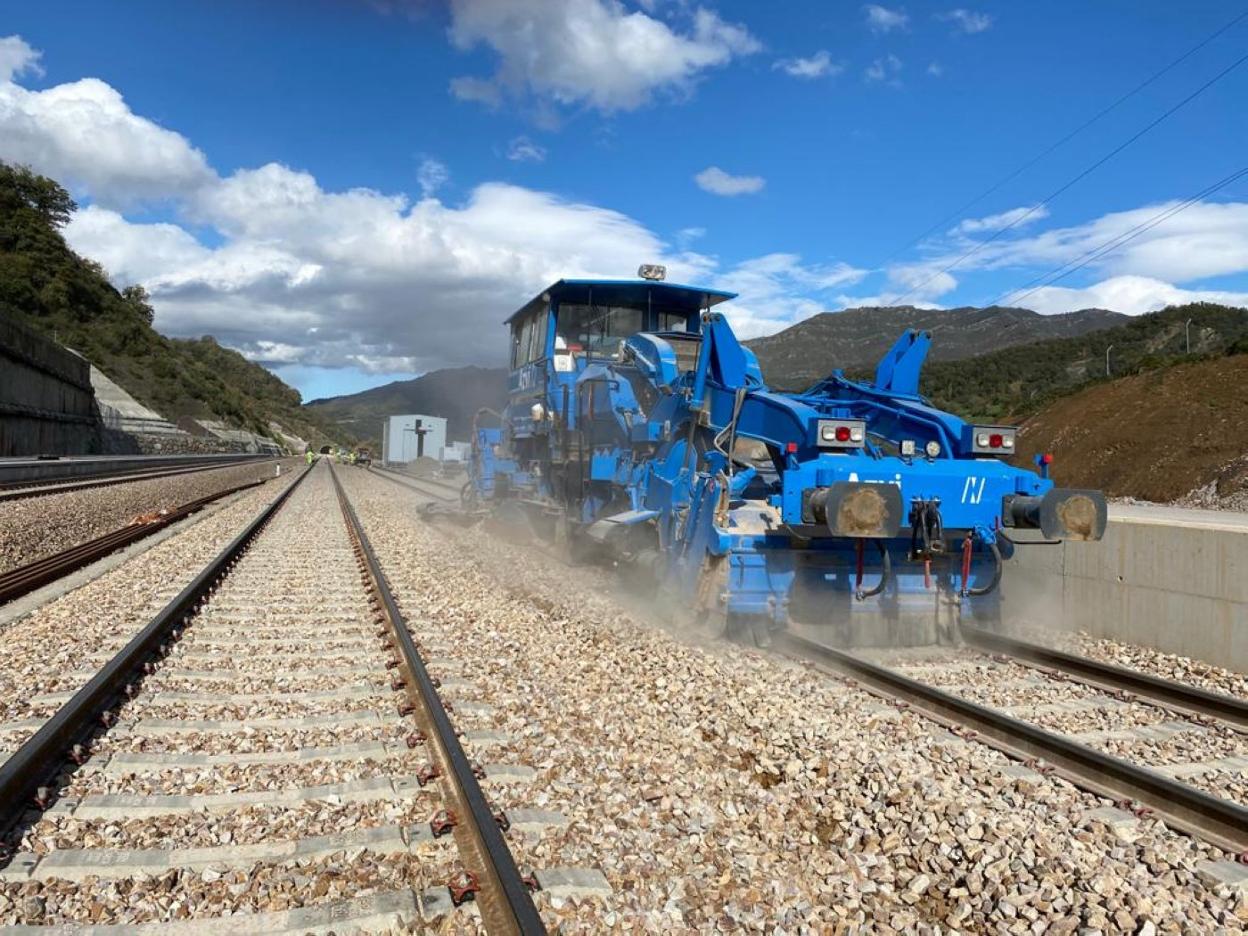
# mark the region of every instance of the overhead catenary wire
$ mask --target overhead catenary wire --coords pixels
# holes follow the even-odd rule
[[[882,266],[918,244],[934,232],[952,221],[960,219],[970,209],[1031,168],[1075,137],[1099,121],[1127,101],[1181,64],[1224,33],[1248,18],[1247,8],[1158,71],[1157,71],[1011,172],[926,229],[902,247],[892,252],[878,265]]]
[[[1018,303],[1037,292],[1098,260],[1214,193],[1248,175],[1248,167],[1244,167],[1178,203],[1170,205],[1131,228],[1113,237],[1056,268],[1038,276],[1017,288],[1003,293],[988,305],[994,306],[1008,299],[1012,303]]]
[[[893,300],[893,304],[900,304],[932,281],[954,269],[990,245],[1007,232],[1018,226],[1038,211],[1140,139],[1163,122],[1243,64],[1248,61],[1248,52],[1233,62],[1121,143],[1005,225],[998,229],[989,237],[981,241],[949,263],[912,286],[904,293]]]

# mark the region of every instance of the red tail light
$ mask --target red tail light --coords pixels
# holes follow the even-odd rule
[[[1014,454],[1016,447],[1016,438],[1017,430],[1011,427],[989,426],[970,427],[968,434],[972,453],[1000,456],[1006,456]]]
[[[837,426],[835,435],[838,442],[848,442],[850,439],[850,429],[846,426]]]

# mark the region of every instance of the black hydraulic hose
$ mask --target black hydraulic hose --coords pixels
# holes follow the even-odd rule
[[[987,543],[994,560],[993,574],[991,580],[986,586],[978,587],[971,587],[967,589],[967,596],[978,597],[989,594],[999,586],[1002,577],[1003,561],[999,548],[995,542]]]
[[[880,594],[886,586],[891,576],[891,557],[885,544],[879,540],[874,540],[875,544],[881,555],[882,568],[879,580],[875,586],[868,590],[859,589],[856,593],[857,600],[861,601]]]

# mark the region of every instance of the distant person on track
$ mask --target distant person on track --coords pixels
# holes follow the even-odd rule
[[[307,465],[310,467],[313,463],[315,459],[315,456],[312,450],[310,448],[305,452]]]

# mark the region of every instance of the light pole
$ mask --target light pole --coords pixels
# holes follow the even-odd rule
[[[1185,323],[1185,332],[1186,354],[1190,355],[1190,325],[1193,319],[1188,318]]]
[[[1111,376],[1110,364],[1110,353],[1115,345],[1110,344],[1106,350],[1106,363],[1105,367],[1106,376],[1109,377]]]

